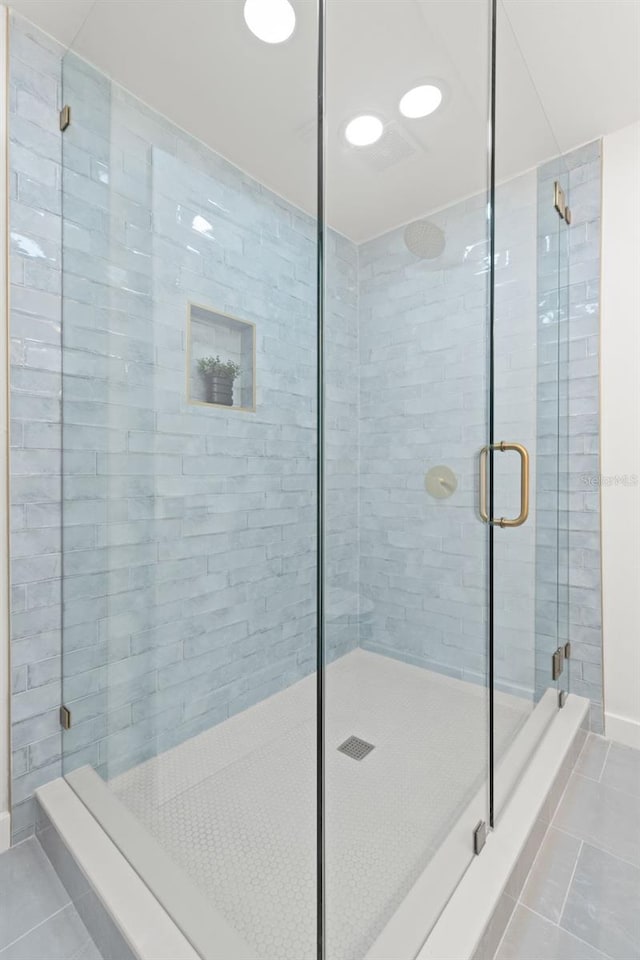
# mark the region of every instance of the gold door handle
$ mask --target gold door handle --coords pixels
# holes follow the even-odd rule
[[[483,522],[497,525],[503,528],[522,526],[528,518],[529,512],[529,455],[525,445],[503,441],[498,444],[483,447],[480,453],[479,468],[480,472],[479,479],[479,512]],[[519,515],[515,518],[489,518],[487,502],[487,479],[486,475],[488,454],[491,449],[503,452],[514,451],[519,454],[521,462],[521,498]]]
[[[487,499],[487,462],[490,446],[486,445],[480,450],[479,467],[479,510],[481,519],[485,523],[489,522]]]

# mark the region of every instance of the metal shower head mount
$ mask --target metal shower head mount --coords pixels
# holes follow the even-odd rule
[[[408,224],[404,232],[405,245],[412,254],[421,259],[430,260],[436,259],[441,256],[445,249],[446,244],[444,231],[434,223],[426,219],[421,219]]]

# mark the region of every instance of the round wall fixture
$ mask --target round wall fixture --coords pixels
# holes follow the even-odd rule
[[[406,227],[404,233],[404,241],[410,252],[421,259],[430,260],[435,259],[443,253],[445,248],[445,235],[443,230],[431,221],[424,219],[415,221]]]
[[[425,489],[434,499],[445,499],[451,496],[457,488],[457,479],[453,471],[448,467],[444,465],[439,465],[430,469],[425,476]]]
[[[289,0],[246,0],[244,7],[244,19],[250,31],[263,42],[271,44],[278,44],[288,39],[294,31],[296,19],[295,12]]]
[[[359,147],[371,145],[379,140],[383,132],[384,126],[381,120],[377,117],[373,115],[360,115],[351,120],[347,125],[345,129],[345,138],[351,145]]]

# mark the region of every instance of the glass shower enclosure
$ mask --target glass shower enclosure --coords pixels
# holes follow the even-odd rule
[[[71,117],[62,139],[63,303],[63,698],[71,721],[63,736],[65,777],[204,958],[414,958],[491,828],[569,686],[561,658],[567,638],[566,415],[567,230],[560,189],[568,203],[567,172],[501,5],[482,0],[293,2],[296,29],[283,43],[264,43],[249,30],[243,2],[163,3],[150,23],[146,3],[95,4],[63,60],[63,92]],[[415,86],[439,89],[438,109],[418,117],[398,105]],[[380,124],[375,142],[354,144],[347,125],[362,114]],[[525,97],[530,136],[515,143],[509,131]],[[407,922],[418,904],[423,925]]]

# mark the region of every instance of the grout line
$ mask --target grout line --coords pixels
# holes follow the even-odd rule
[[[600,772],[596,782],[603,783],[602,778],[609,755],[611,748],[611,741],[609,741]]]
[[[583,850],[585,841],[581,839],[571,876],[565,893],[560,911],[559,918],[556,925],[560,926],[575,876],[579,860]]]
[[[586,744],[588,737],[587,737],[580,752],[576,758],[572,766],[567,783],[554,809],[551,813],[547,826],[533,861],[521,887],[513,910],[494,953],[494,960],[500,949],[510,927],[518,906],[530,909],[522,900],[522,896],[540,857],[542,849],[551,830],[559,828],[554,827],[554,820],[556,811],[558,810],[568,787],[571,776],[581,754]],[[554,787],[553,784],[548,792],[547,799]],[[557,776],[562,774],[560,769]]]
[[[95,943],[89,934],[88,937],[74,954],[71,960],[77,960],[77,958],[81,957],[83,953],[86,949],[92,945],[95,947]]]
[[[631,798],[637,801],[640,799],[637,794],[631,793],[619,787],[614,786],[605,782],[595,780],[591,777],[588,777],[574,770],[571,776],[575,775],[580,780],[593,784],[597,783],[598,785],[603,787],[605,790]]]
[[[73,906],[72,902],[70,901],[49,915],[41,921],[30,928],[14,940],[4,946],[0,952],[0,958],[7,949],[13,946],[55,917],[66,910],[69,906]]]
[[[551,925],[555,926],[563,932],[591,949],[599,952],[604,959],[611,960],[610,956],[604,953],[601,948],[595,947],[590,943],[566,928],[562,927],[545,917],[534,909],[523,904],[522,907],[540,919]]]
[[[537,853],[525,878],[517,898],[514,909],[504,930],[493,956],[493,960],[497,956],[513,920],[513,918],[519,906],[529,910],[548,922],[553,923],[523,902],[522,897],[527,885],[541,854],[542,848],[546,841],[551,830],[560,830],[555,824],[555,816],[563,800],[568,789],[571,778],[580,757],[587,744],[589,737],[587,736],[580,751],[572,764],[565,787],[555,807],[551,812],[545,832],[541,840]],[[581,840],[581,845],[578,852],[578,857],[582,847],[583,842],[582,838],[573,838]],[[547,795],[547,799],[553,788],[553,783]],[[571,884],[571,880],[567,889],[567,894]],[[558,774],[559,777],[562,771],[562,767]],[[571,834],[561,830],[571,836]]]
[[[548,825],[542,838],[537,852],[523,883],[517,899],[517,904],[526,905],[522,899],[522,895],[524,892],[528,882],[539,860],[544,845],[553,827],[551,821]]]
[[[590,742],[593,742],[593,738],[597,738],[600,739],[599,735],[596,735],[589,732],[577,757],[572,773],[575,772],[587,779],[597,782],[598,781],[598,777],[583,773],[578,770],[578,765],[585,754],[588,746]]]
[[[493,960],[498,954],[509,929],[511,925],[518,906],[527,906],[520,900],[540,855],[543,846],[551,828],[551,823],[549,823],[541,840],[540,844],[530,868],[525,878],[508,921],[501,937],[497,945],[493,955]]]
[[[519,905],[519,901],[517,901],[506,925],[502,935],[493,955],[492,960],[495,960],[499,953],[503,943],[510,928],[515,914],[517,910]]]
[[[640,864],[626,859],[612,852],[592,838],[585,838],[576,833],[573,833],[565,827],[556,827],[554,828],[573,838],[606,854],[612,858],[633,867],[637,870],[640,870]]]
[[[584,839],[582,843],[600,852],[605,854],[613,859],[633,868],[640,873],[640,863],[628,860],[613,853],[609,850],[601,846],[591,839]],[[575,837],[574,839],[583,839]]]
[[[550,814],[550,818],[549,827],[554,827],[558,829],[556,822],[557,814],[564,800],[567,793],[573,777],[576,773],[576,767],[580,754],[578,754],[570,770],[565,787],[561,794],[555,807]]]
[[[591,778],[585,777],[580,774],[576,773],[574,769],[559,801],[549,826],[560,832],[565,834],[612,857],[640,871],[640,863],[631,861],[612,852],[592,837],[585,838],[577,833],[573,833],[570,828],[563,826],[559,826],[556,822],[556,815],[567,791],[574,775],[588,783],[598,783]],[[629,794],[624,791],[602,784],[606,788],[629,797],[636,799],[633,794]]]

